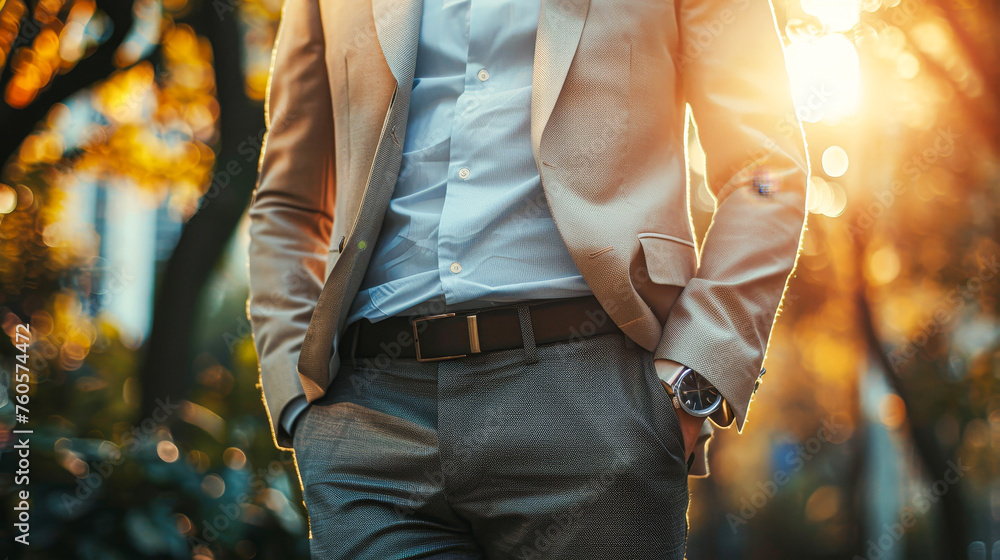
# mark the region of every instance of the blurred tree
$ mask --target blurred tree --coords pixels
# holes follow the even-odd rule
[[[158,399],[187,397],[193,382],[191,363],[191,344],[198,304],[209,277],[248,206],[255,185],[257,159],[265,128],[263,106],[260,99],[253,99],[248,95],[242,61],[243,42],[238,19],[231,11],[218,11],[203,3],[185,18],[197,32],[208,39],[212,47],[216,93],[219,104],[219,146],[214,177],[196,213],[189,219],[160,279],[151,331],[141,372],[143,387],[140,413],[144,418],[156,408]]]
[[[284,557],[304,550],[303,517],[294,505],[298,490],[291,456],[274,450],[254,380],[258,375],[249,337],[223,341],[221,324],[245,317],[245,279],[231,279],[218,291],[227,304],[215,314],[203,303],[209,278],[219,274],[225,250],[251,197],[263,132],[263,87],[279,3],[267,0],[186,2],[182,1],[0,0],[0,71],[3,165],[0,175],[0,322],[7,333],[21,321],[33,325],[32,372],[45,393],[32,409],[38,467],[32,486],[42,520],[33,527],[39,538],[33,558],[97,558]],[[92,181],[104,189],[126,188],[144,192],[185,226],[158,276],[151,331],[139,353],[98,314],[97,293],[117,295],[116,279],[93,265],[103,242],[91,223],[75,223],[72,193],[81,182]],[[0,435],[8,428],[6,398],[0,394]],[[14,350],[5,337],[0,353],[8,358]],[[166,415],[158,402],[172,403]]]
[[[157,399],[186,398],[193,382],[190,347],[197,305],[208,278],[250,201],[256,174],[256,161],[264,131],[263,105],[245,85],[243,35],[235,8],[227,3],[207,2],[181,5],[172,24],[190,26],[211,45],[218,114],[217,166],[196,213],[189,220],[159,280],[151,332],[146,345],[141,375],[143,385],[140,415],[145,418],[156,406]],[[2,11],[7,41],[1,44],[4,64],[0,82],[5,102],[0,104],[0,118],[9,132],[0,136],[0,161],[7,162],[56,105],[107,78],[114,72],[136,66],[142,59],[127,56],[127,40],[133,29],[136,7],[128,2],[97,2],[89,9],[106,18],[107,38],[85,47],[79,60],[67,59],[71,11],[79,9],[80,2],[38,2],[33,9],[20,0],[11,0]],[[147,55],[155,65],[161,62],[158,42]]]
[[[899,26],[927,79],[914,88],[937,87],[940,96],[953,101],[899,159],[911,163],[890,179],[901,188],[920,192],[922,200],[886,195],[892,185],[873,184],[859,190],[845,217],[854,247],[850,259],[857,276],[855,298],[863,337],[893,390],[902,400],[909,436],[928,480],[941,481],[961,456],[959,447],[939,438],[941,418],[961,418],[963,423],[990,414],[985,402],[976,403],[973,367],[953,351],[963,318],[973,318],[962,307],[977,308],[997,324],[996,283],[987,283],[972,301],[936,301],[903,330],[904,337],[884,335],[884,331],[899,328],[899,321],[891,316],[900,311],[884,289],[924,290],[920,283],[932,282],[938,295],[960,287],[978,274],[983,261],[996,260],[1000,231],[997,219],[997,173],[950,155],[958,146],[946,144],[960,136],[962,147],[994,162],[1000,155],[1000,43],[994,30],[1000,26],[1000,13],[995,2],[939,0],[926,3],[910,2],[899,11],[886,13],[885,23]],[[940,496],[941,557],[964,558],[972,531],[982,530],[967,523],[978,509],[967,502],[968,482],[961,479]],[[902,261],[901,268],[888,282],[872,271],[886,264],[879,250],[891,250]],[[930,187],[938,194],[927,196],[926,189],[933,182],[949,182],[955,190]],[[872,221],[872,209],[882,207],[885,214]],[[873,56],[873,65],[898,62]],[[932,167],[950,177],[923,172]],[[976,209],[965,203],[968,199],[984,205]],[[960,248],[943,253],[951,258],[942,258],[941,247]],[[873,75],[889,69],[873,68]],[[988,346],[978,351],[992,353]]]
[[[25,140],[56,104],[64,102],[73,95],[106,79],[115,70],[122,67],[120,49],[133,28],[134,16],[132,3],[123,1],[105,1],[97,3],[99,14],[108,20],[104,25],[110,28],[109,37],[95,44],[84,45],[75,52],[64,48],[60,51],[58,33],[64,30],[62,20],[67,18],[74,3],[54,2],[35,2],[32,10],[23,0],[12,0],[0,4],[0,89],[3,93],[3,101],[0,105],[0,122],[4,123],[5,134],[0,135],[0,169],[8,162]]]

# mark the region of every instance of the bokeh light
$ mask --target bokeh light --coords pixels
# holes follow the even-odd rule
[[[851,29],[859,22],[859,13],[861,6],[857,0],[801,0],[801,6],[805,12],[817,18],[832,31],[845,31]]]
[[[841,34],[830,34],[817,37],[805,35],[800,35],[789,44],[785,51],[793,97],[798,115],[803,122],[816,123],[825,120],[833,121],[853,114],[858,110],[861,96],[861,79],[858,55],[853,44]]]
[[[16,208],[18,203],[16,191],[10,186],[0,183],[0,214],[6,214],[11,212]]]
[[[849,158],[847,153],[841,146],[829,146],[823,153],[821,160],[823,170],[829,177],[840,177],[846,173],[849,167]]]

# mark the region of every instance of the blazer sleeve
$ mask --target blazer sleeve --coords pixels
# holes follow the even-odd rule
[[[809,165],[804,136],[793,105],[780,37],[769,0],[680,0],[676,7],[681,35],[677,63],[683,86],[706,156],[706,181],[718,204],[704,241],[697,274],[686,286],[669,313],[655,356],[690,366],[714,384],[733,408],[737,429],[741,431],[759,376],[774,322],[788,279],[795,265],[804,224]]]
[[[296,366],[302,342],[323,285],[323,276],[332,226],[335,196],[334,139],[332,103],[324,54],[325,50],[318,0],[285,0],[272,56],[265,101],[265,119],[267,130],[258,167],[258,181],[249,210],[250,234],[248,263],[250,292],[247,306],[260,368],[260,382],[275,444],[282,449],[291,448],[291,437],[280,425],[281,413],[293,399],[304,394]]]

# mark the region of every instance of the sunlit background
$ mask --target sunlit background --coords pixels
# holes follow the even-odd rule
[[[31,326],[32,536],[29,559],[307,558],[307,523],[291,455],[274,449],[257,385],[257,367],[246,314],[246,219],[264,127],[262,102],[281,0],[30,0],[0,0],[0,323],[6,336],[0,344],[0,448],[14,444],[15,415],[11,391],[18,324]],[[982,0],[773,0],[799,117],[805,127],[811,161],[808,232],[773,336],[765,377],[742,434],[720,430],[711,447],[711,477],[692,481],[690,559],[856,558],[881,559],[988,559],[1000,538],[1000,188],[1000,45],[997,6]],[[691,133],[692,210],[699,236],[707,229],[715,203],[703,181],[705,155]],[[13,456],[3,453],[0,492],[13,487]],[[15,500],[7,494],[3,511],[9,515]]]

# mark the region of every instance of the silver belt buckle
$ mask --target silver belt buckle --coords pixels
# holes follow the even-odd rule
[[[453,312],[429,316],[419,317],[411,319],[411,323],[413,330],[414,343],[416,358],[417,362],[429,362],[466,357],[466,354],[427,358],[421,356],[418,330],[416,325],[420,322],[443,318],[452,317],[457,315]],[[471,353],[481,353],[478,329],[477,315],[474,313],[466,316],[467,322]]]

